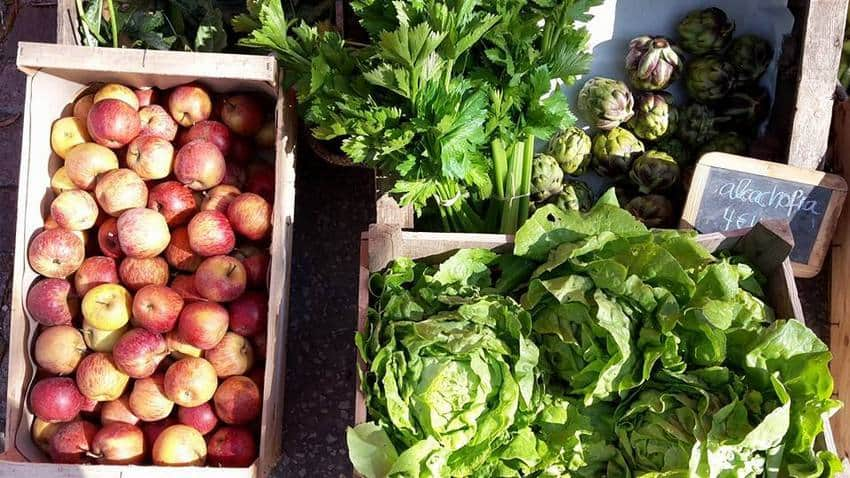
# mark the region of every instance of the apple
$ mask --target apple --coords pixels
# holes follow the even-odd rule
[[[256,383],[248,377],[242,376],[233,376],[224,380],[215,392],[213,399],[216,414],[222,422],[233,425],[247,424],[259,416],[262,405],[261,397]]]
[[[197,207],[196,200],[192,191],[182,184],[176,181],[167,181],[156,185],[150,191],[148,202],[148,208],[161,213],[166,219],[167,224],[172,227],[185,224],[195,214]]]
[[[152,450],[152,459],[154,464],[160,466],[202,466],[205,462],[207,453],[206,444],[201,433],[189,426],[179,424],[170,426],[161,432],[154,443]]]
[[[229,154],[231,146],[231,134],[229,129],[221,122],[209,120],[204,120],[196,123],[192,126],[181,136],[180,141],[181,146],[198,139],[205,140],[215,145],[225,157]]]
[[[264,368],[260,367],[256,367],[251,370],[248,376],[257,386],[260,392],[261,396],[263,391],[264,386],[265,372]]]
[[[179,274],[174,277],[171,284],[171,288],[181,296],[186,302],[204,301],[207,300],[200,295],[195,288],[194,283],[194,275]]]
[[[235,162],[246,163],[254,159],[255,153],[253,142],[246,138],[233,135],[229,158],[228,159]]]
[[[148,285],[138,290],[133,300],[131,323],[137,327],[141,327],[153,333],[161,334],[173,330],[176,324],[180,313],[184,306],[184,300],[177,292],[168,287],[159,285]]]
[[[76,118],[80,120],[85,124],[90,109],[93,104],[94,94],[88,94],[83,96],[76,100],[73,106],[72,114]]]
[[[119,329],[128,323],[132,305],[132,296],[123,286],[116,284],[101,284],[89,290],[83,298],[82,303],[82,311],[85,322],[94,328],[106,331]]]
[[[111,258],[116,259],[123,257],[123,252],[121,249],[118,236],[117,223],[117,219],[113,217],[108,217],[99,227],[97,237],[98,245],[100,250],[103,255]]]
[[[61,425],[61,423],[53,423],[47,422],[35,416],[31,428],[31,437],[36,446],[45,453],[49,453],[50,445],[50,439],[56,432]]]
[[[113,149],[122,148],[132,141],[141,132],[141,125],[138,111],[123,101],[115,99],[105,99],[100,101],[96,101],[90,110],[87,120],[87,127],[90,135],[96,143]]]
[[[193,272],[204,258],[194,253],[190,247],[187,228],[181,227],[173,230],[171,234],[171,240],[164,253],[165,258],[169,265],[178,270],[189,272]]]
[[[133,90],[136,96],[140,107],[144,107],[149,106],[155,104],[159,102],[159,91],[152,87],[143,87]]]
[[[221,118],[225,125],[237,134],[248,137],[256,135],[263,126],[263,111],[262,106],[258,100],[252,96],[244,94],[230,96],[223,101],[221,112]]]
[[[34,348],[34,358],[39,367],[52,374],[59,375],[67,375],[73,373],[87,351],[86,345],[80,332],[72,326],[63,325],[44,328],[36,340]]]
[[[94,94],[93,103],[96,104],[104,100],[110,99],[122,101],[133,108],[135,111],[139,109],[140,103],[137,95],[133,90],[123,85],[112,83],[103,86]]]
[[[51,133],[51,146],[54,152],[60,157],[64,159],[71,148],[77,145],[91,141],[91,139],[86,128],[86,121],[72,116],[61,118],[53,123]]]
[[[151,105],[143,107],[139,112],[141,128],[139,134],[159,137],[168,141],[174,141],[179,127],[177,123],[165,109],[158,105]]]
[[[265,149],[274,149],[276,138],[276,126],[274,120],[265,122],[254,138],[258,147]]]
[[[79,413],[84,401],[83,397],[73,379],[66,377],[48,377],[40,380],[33,385],[29,395],[31,412],[37,417],[47,422],[66,422],[74,419]]]
[[[144,444],[144,436],[142,430],[134,425],[118,422],[105,425],[95,435],[92,441],[90,456],[94,457],[97,463],[102,464],[120,465],[141,464],[145,457]]]
[[[251,344],[245,337],[232,332],[227,332],[220,342],[212,348],[204,352],[204,357],[212,364],[219,378],[224,378],[236,375],[244,375],[252,366],[254,362],[254,356]]]
[[[207,462],[208,466],[231,467],[249,467],[257,457],[257,446],[253,434],[247,429],[243,427],[222,427],[209,437],[207,444]]]
[[[150,209],[140,207],[127,210],[118,217],[117,224],[119,243],[122,250],[128,257],[143,258],[155,257],[165,250],[170,240],[170,234],[165,217],[161,214]]]
[[[101,402],[94,400],[84,396],[84,400],[81,409],[81,413],[84,413],[88,415],[99,415],[101,410]]]
[[[74,292],[69,281],[55,278],[46,278],[35,283],[28,292],[26,300],[26,307],[32,319],[45,326],[70,325],[79,312],[79,298]]]
[[[177,330],[171,330],[165,336],[167,345],[173,358],[180,359],[191,357],[201,357],[203,353],[203,350],[189,343],[181,337]]]
[[[181,312],[176,329],[180,338],[187,343],[202,350],[212,349],[224,336],[228,327],[228,313],[224,307],[214,302],[201,301],[186,304]]]
[[[257,241],[265,239],[271,229],[271,207],[267,201],[259,195],[252,193],[243,193],[234,199],[229,206],[227,212],[228,219],[235,231],[250,240]]]
[[[243,188],[246,180],[246,172],[244,168],[240,163],[234,162],[227,162],[225,176],[220,185],[226,185],[233,186],[237,188]]]
[[[188,357],[177,361],[166,371],[164,381],[164,389],[167,396],[180,406],[189,407],[194,407],[210,400],[216,392],[218,382],[215,370],[209,362],[202,358]]]
[[[36,235],[31,242],[28,249],[28,262],[34,271],[44,276],[52,278],[63,278],[75,272],[81,265],[85,257],[85,246],[83,240],[73,232],[60,228],[42,230]]]
[[[145,207],[148,199],[148,189],[143,179],[132,170],[123,168],[110,171],[102,175],[96,183],[95,194],[97,202],[106,214],[117,217],[127,210]]]
[[[209,300],[217,302],[228,302],[240,297],[245,290],[247,282],[247,273],[241,262],[235,257],[221,255],[207,258],[199,265],[195,273],[195,287],[201,296]]]
[[[171,92],[168,98],[168,108],[171,115],[181,126],[190,127],[200,121],[206,120],[210,117],[212,110],[212,102],[209,95],[205,89],[196,84],[187,84],[174,88]]]
[[[144,180],[149,180],[166,178],[171,172],[174,156],[174,148],[170,141],[154,135],[143,135],[136,138],[128,145],[125,159],[128,167],[134,171]]]
[[[51,188],[55,195],[67,191],[77,189],[77,186],[73,183],[68,175],[66,167],[63,166],[56,170],[56,171],[51,178]]]
[[[246,269],[248,278],[248,285],[251,287],[265,288],[267,284],[268,270],[270,259],[269,251],[252,246],[245,246],[234,251],[234,256],[241,260]]]
[[[249,290],[233,301],[228,306],[228,310],[230,317],[230,329],[239,334],[245,336],[252,336],[265,332],[268,315],[268,295],[257,291]]]
[[[157,437],[166,429],[171,426],[179,423],[175,418],[170,417],[165,419],[152,422],[142,422],[140,426],[145,437],[145,447],[148,451],[153,447],[153,443],[155,443]]]
[[[125,326],[114,330],[103,330],[92,327],[91,325],[84,321],[82,331],[85,343],[91,349],[96,352],[112,352],[115,342],[129,329]]]
[[[264,332],[250,337],[258,360],[266,360],[267,338],[267,334]]]
[[[169,353],[164,336],[154,333],[142,328],[135,328],[127,332],[115,343],[112,353],[116,366],[123,372],[133,378],[143,378],[151,376],[155,371],[159,364]]]
[[[119,278],[115,259],[105,256],[93,256],[85,259],[80,267],[74,276],[74,284],[77,295],[81,297],[85,295],[89,290],[98,285],[111,283],[115,284],[119,283]]]
[[[225,176],[226,168],[224,157],[218,148],[212,143],[201,138],[187,143],[178,150],[174,160],[174,174],[177,180],[196,191],[207,190],[221,183]]]
[[[201,211],[215,210],[227,215],[227,209],[234,199],[241,194],[240,190],[235,186],[222,184],[213,188],[206,192],[205,197],[201,205]]]
[[[91,194],[85,191],[77,189],[73,189],[61,193],[55,197],[50,206],[50,212],[51,216],[58,225],[63,228],[72,231],[81,231],[89,229],[95,225],[99,212],[98,206]]]
[[[200,211],[189,221],[188,228],[189,243],[192,250],[198,254],[205,257],[226,254],[230,252],[235,246],[235,234],[225,214],[216,210]]]
[[[126,257],[121,262],[119,268],[119,276],[123,284],[130,290],[134,292],[148,285],[159,285],[163,286],[167,284],[169,279],[169,269],[167,261],[161,257],[142,258]]]
[[[100,414],[101,424],[105,426],[111,423],[126,423],[132,425],[138,425],[141,419],[133,413],[129,405],[129,395],[125,394],[117,399],[111,401],[103,402]]]
[[[275,185],[275,171],[274,166],[267,163],[256,161],[258,162],[251,163],[247,169],[247,176],[244,191],[254,193],[264,198],[270,203],[274,203]]]
[[[108,148],[98,144],[88,142],[72,147],[65,158],[65,165],[66,171],[70,179],[78,188],[86,190],[93,190],[99,175],[119,167],[118,160],[116,154]]]
[[[97,428],[93,423],[83,420],[76,420],[70,422],[61,424],[51,438],[50,443],[49,454],[51,459],[54,463],[75,464],[87,463],[90,459],[87,455],[91,449],[91,445],[97,432]]]
[[[122,395],[129,381],[129,376],[117,368],[112,356],[108,353],[96,352],[83,358],[77,367],[76,376],[77,387],[84,396],[97,401],[108,401],[117,399]]]
[[[155,374],[148,377],[136,380],[129,396],[128,403],[131,411],[143,421],[151,422],[163,419],[170,415],[174,406],[174,402],[167,396],[164,385],[164,376],[161,374]]]
[[[218,423],[218,419],[215,415],[213,408],[208,401],[202,404],[194,407],[178,407],[177,417],[180,423],[194,428],[204,435],[208,434],[215,428]]]

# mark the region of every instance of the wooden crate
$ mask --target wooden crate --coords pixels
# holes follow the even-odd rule
[[[441,262],[460,248],[482,248],[503,252],[512,250],[513,236],[493,234],[466,234],[422,233],[403,231],[397,226],[380,224],[371,226],[361,237],[358,306],[358,331],[366,334],[369,303],[368,281],[371,273],[383,270],[393,259],[404,257],[436,264]],[[803,310],[799,300],[793,272],[788,256],[794,244],[787,226],[764,222],[752,229],[753,234],[746,234],[751,230],[743,230],[699,235],[697,241],[712,252],[735,248],[749,258],[762,271],[768,275],[767,303],[773,307],[778,317],[793,317],[804,323]],[[360,373],[356,373],[357,379],[355,397],[355,425],[367,421],[368,413],[360,381]],[[836,452],[836,447],[829,421],[824,419],[824,428],[820,448]],[[357,364],[358,369],[366,371],[366,365],[358,353]],[[773,252],[765,255],[765,249]]]
[[[27,262],[27,246],[34,234],[41,229],[51,198],[50,175],[62,162],[50,150],[51,122],[69,112],[72,101],[91,83],[113,81],[133,86],[152,86],[167,88],[197,80],[216,92],[249,91],[264,95],[275,102],[276,134],[276,192],[274,202],[266,366],[258,459],[249,468],[191,468],[177,472],[181,476],[249,478],[267,476],[280,457],[283,427],[283,400],[289,281],[294,205],[295,114],[287,96],[279,94],[277,63],[272,57],[88,48],[21,42],[18,47],[18,67],[28,74],[20,171],[9,349],[9,371],[6,412],[6,449],[0,457],[0,476],[75,477],[165,477],[175,474],[174,468],[147,466],[60,465],[47,463],[44,456],[31,440],[29,429],[33,417],[27,406],[27,393],[36,368],[29,351],[37,324],[26,316],[24,304],[26,294],[37,275]]]

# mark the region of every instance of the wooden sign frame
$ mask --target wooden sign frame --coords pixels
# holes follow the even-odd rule
[[[844,202],[848,187],[844,179],[837,175],[811,170],[803,169],[792,166],[723,153],[709,153],[701,157],[696,167],[681,220],[681,227],[694,228],[702,203],[710,172],[714,169],[720,169],[739,172],[751,176],[758,176],[822,187],[832,191],[807,263],[791,262],[795,277],[809,278],[818,274],[828,253]]]

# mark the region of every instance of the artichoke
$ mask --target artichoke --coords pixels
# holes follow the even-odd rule
[[[578,102],[579,111],[588,124],[606,131],[615,128],[628,121],[633,115],[634,99],[631,92],[625,83],[608,78],[596,77],[587,81],[579,93]]]
[[[674,218],[673,205],[667,198],[661,195],[654,194],[650,195],[634,197],[624,208],[644,224],[648,227],[654,228],[668,226],[672,223]]]
[[[655,150],[650,150],[633,161],[629,177],[639,188],[640,192],[646,194],[655,191],[662,191],[670,188],[678,181],[680,172],[679,167],[675,160],[669,154]]]
[[[615,192],[619,205],[624,208],[630,201],[638,195],[637,189],[635,187],[631,182],[626,180],[619,183],[614,186]]]
[[[628,126],[636,136],[644,140],[655,141],[668,136],[675,132],[678,122],[678,110],[674,104],[672,95],[664,92],[644,93],[637,96],[636,101],[635,116],[629,121]]]
[[[735,22],[721,9],[714,7],[692,12],[679,23],[677,29],[679,36],[679,45],[687,52],[696,55],[719,52],[727,46],[735,29]]]
[[[565,174],[577,175],[583,174],[591,158],[591,138],[583,131],[575,126],[561,131],[551,138],[547,151],[548,155],[554,157]]]
[[[665,89],[679,77],[683,64],[682,58],[679,52],[668,39],[661,37],[640,36],[630,42],[626,60],[626,71],[632,85],[638,89],[650,91],[659,91]]]
[[[559,208],[563,210],[572,210],[584,212],[588,211],[594,205],[594,193],[587,184],[581,181],[572,179],[566,181],[562,192],[555,197],[554,204]]]
[[[668,154],[681,166],[688,164],[693,160],[690,149],[680,140],[674,137],[669,137],[659,142],[654,145],[654,149]]]
[[[536,201],[544,201],[561,192],[563,184],[563,172],[555,159],[551,156],[544,154],[540,154],[534,157],[532,165],[532,181],[531,186],[532,198]]]
[[[717,115],[734,127],[751,131],[755,130],[768,116],[771,104],[770,94],[765,88],[756,85],[734,91],[717,104]]]
[[[718,133],[717,126],[718,120],[713,111],[706,106],[698,103],[693,103],[680,111],[678,130],[678,136],[687,144],[693,146],[703,144]]]
[[[699,152],[699,157],[710,152],[720,152],[738,155],[741,155],[747,152],[749,146],[747,141],[740,135],[736,133],[729,132],[727,133],[721,133],[715,136],[703,145]]]
[[[707,56],[692,60],[689,64],[685,74],[685,85],[690,96],[697,101],[705,103],[719,100],[728,94],[733,89],[736,73],[734,67],[729,63],[717,56]]]
[[[619,177],[628,173],[634,159],[645,151],[643,143],[629,131],[619,127],[607,132],[603,132],[594,137],[592,148],[594,170],[599,174],[607,177]]]
[[[736,69],[736,80],[741,83],[748,83],[757,81],[765,72],[773,59],[774,52],[770,43],[766,40],[760,37],[753,35],[744,35],[734,40],[726,54],[726,60]]]

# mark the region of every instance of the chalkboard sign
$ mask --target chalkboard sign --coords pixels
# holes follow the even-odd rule
[[[696,167],[682,219],[683,225],[694,228],[702,233],[723,232],[753,227],[762,218],[789,221],[795,244],[790,256],[795,273],[798,277],[810,277],[816,275],[823,263],[847,190],[847,185],[841,177],[816,171],[811,171],[776,163],[720,153],[711,153],[704,156]]]

